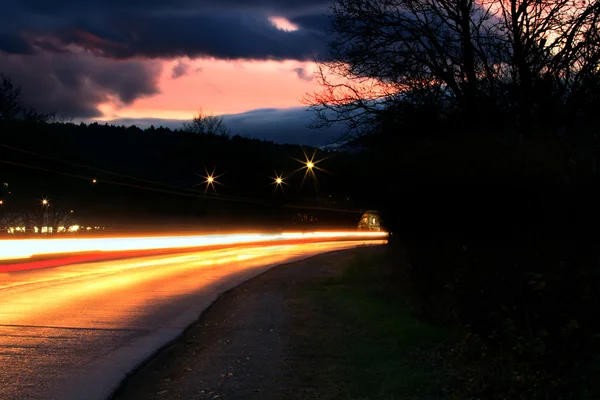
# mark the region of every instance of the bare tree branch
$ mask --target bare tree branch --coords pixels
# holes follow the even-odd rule
[[[186,131],[199,134],[209,134],[229,137],[231,133],[230,129],[226,126],[222,117],[214,115],[206,115],[200,108],[192,120],[192,121],[183,125],[183,130]]]
[[[0,73],[0,121],[17,121],[15,120],[26,121],[36,123],[49,123],[54,122],[56,118],[55,113],[41,113],[34,110],[34,109],[25,107],[21,100],[21,92],[19,87],[14,85],[11,79],[7,76]]]
[[[15,87],[9,77],[2,74],[0,74],[0,121],[16,120],[23,111],[23,106],[20,100],[20,87]]]
[[[317,77],[322,89],[305,97],[304,101],[316,111],[317,118],[313,126],[324,127],[336,122],[347,123],[349,138],[372,132],[374,119],[399,102],[418,104],[424,101],[436,101],[442,112],[459,113],[468,120],[481,121],[492,117],[499,111],[514,116],[514,123],[525,130],[543,104],[548,102],[547,94],[541,94],[551,86],[555,101],[577,108],[581,106],[584,87],[598,77],[600,0],[338,0],[332,9],[332,22],[335,38],[330,45],[330,57],[320,61]]]

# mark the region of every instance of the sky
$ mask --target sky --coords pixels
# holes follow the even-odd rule
[[[0,70],[21,87],[24,102],[40,111],[53,111],[78,121],[100,120],[123,124],[179,126],[182,120],[190,119],[199,108],[208,113],[222,114],[235,133],[289,143],[325,144],[342,131],[337,127],[327,132],[309,130],[306,126],[314,116],[301,102],[304,95],[320,89],[313,77],[315,57],[325,57],[330,38],[328,12],[332,0],[102,0],[3,0],[4,9],[0,16]]]

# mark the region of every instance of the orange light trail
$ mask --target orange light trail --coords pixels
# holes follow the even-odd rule
[[[63,254],[91,252],[126,252],[131,251],[199,248],[213,246],[231,246],[254,243],[263,243],[295,240],[303,241],[363,239],[367,240],[387,238],[387,232],[331,231],[324,231],[320,232],[290,232],[275,234],[253,233],[182,236],[119,237],[115,238],[81,238],[59,239],[18,239],[0,240],[0,260],[11,260],[29,258],[36,256],[49,256]]]

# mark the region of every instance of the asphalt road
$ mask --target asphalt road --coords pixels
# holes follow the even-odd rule
[[[207,308],[221,293],[274,266],[329,251],[345,249],[365,244],[359,241],[251,246],[169,255],[161,255],[72,265],[0,274],[0,400],[52,399],[63,400],[80,399],[91,400],[108,398],[124,377],[157,350],[175,338]],[[378,244],[383,242],[374,240],[368,243]]]

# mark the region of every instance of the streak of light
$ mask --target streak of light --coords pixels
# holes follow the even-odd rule
[[[274,234],[253,233],[182,236],[128,237],[110,238],[18,239],[0,240],[0,260],[6,260],[28,258],[35,256],[44,256],[62,254],[99,251],[104,252],[196,248],[220,245],[234,245],[247,244],[255,242],[275,242],[283,240],[348,239],[383,239],[387,237],[387,232],[334,231],[323,231],[321,232],[290,232]]]
[[[108,317],[115,318],[122,324],[131,314],[128,310],[139,308],[148,298],[143,292],[152,293],[158,285],[162,291],[168,286],[176,288],[173,293],[183,295],[201,290],[215,280],[237,273],[247,273],[254,268],[263,268],[268,265],[274,265],[298,255],[351,248],[360,245],[360,241],[349,240],[340,242],[262,246],[187,253],[182,255],[164,255],[86,264],[64,266],[51,271],[45,270],[34,271],[27,274],[6,274],[5,281],[0,281],[1,296],[10,296],[10,302],[0,302],[0,316],[4,316],[12,324],[28,323],[33,318],[53,317],[52,324],[63,326],[97,326],[102,318],[93,312],[71,313],[63,312],[77,302],[91,304],[105,297],[125,296],[127,300],[115,304]],[[382,244],[373,240],[371,244]]]

